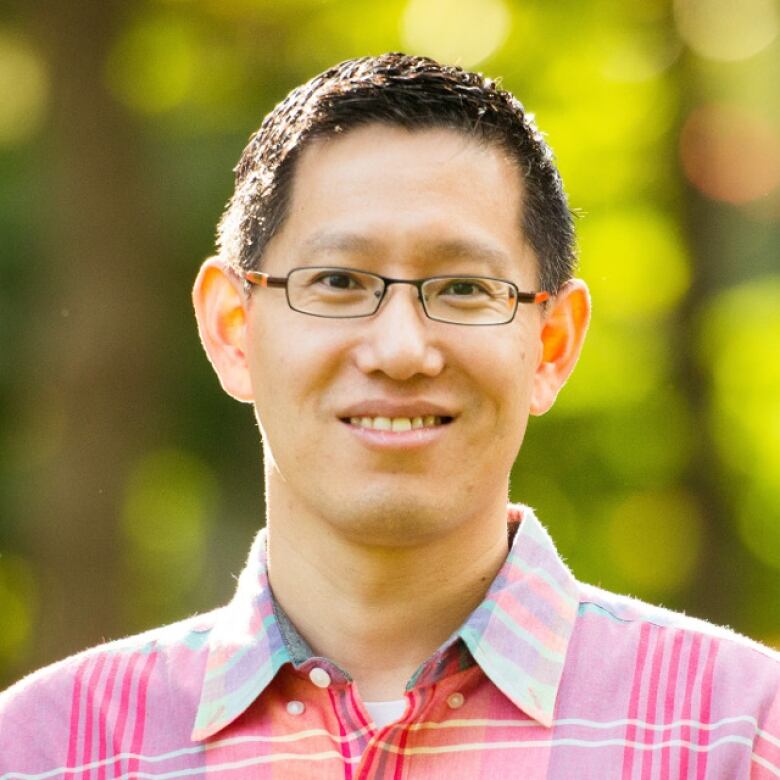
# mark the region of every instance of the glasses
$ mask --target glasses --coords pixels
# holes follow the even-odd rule
[[[550,297],[548,292],[523,292],[511,281],[482,276],[445,275],[420,279],[396,279],[354,269],[338,267],[305,267],[292,269],[285,277],[277,277],[257,271],[245,271],[244,278],[250,283],[261,287],[285,288],[288,305],[295,311],[312,316],[328,318],[352,318],[367,317],[376,313],[385,297],[388,287],[393,284],[408,284],[416,287],[421,305],[428,318],[441,322],[466,325],[499,325],[513,321],[519,303],[540,304]]]

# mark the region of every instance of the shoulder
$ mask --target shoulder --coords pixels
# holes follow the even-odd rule
[[[598,656],[616,670],[626,686],[634,685],[638,691],[662,687],[676,690],[678,696],[697,698],[725,718],[729,714],[750,716],[759,724],[771,724],[772,731],[780,738],[780,654],[768,647],[725,627],[629,597],[619,595],[588,585],[580,585],[580,605],[573,643],[590,657]]]
[[[653,605],[632,597],[613,593],[590,585],[580,584],[579,617],[586,622],[591,620],[597,623],[606,621],[617,627],[616,631],[619,635],[621,625],[626,633],[649,632],[672,635],[716,647],[718,652],[755,664],[780,677],[780,653],[727,627],[721,626],[660,606]]]
[[[129,717],[149,703],[177,700],[185,710],[191,709],[193,719],[199,695],[208,648],[208,637],[221,610],[93,647],[30,674],[0,694],[0,776],[7,770],[34,772],[42,767],[63,766],[68,758],[68,746],[73,744],[77,733],[84,728],[85,713],[111,712],[113,722],[119,722],[124,711]]]
[[[96,669],[114,665],[119,666],[122,660],[128,661],[135,667],[145,658],[154,657],[155,664],[168,665],[180,659],[182,655],[193,656],[205,649],[206,642],[220,610],[216,610],[207,614],[194,616],[170,625],[152,629],[143,633],[107,642],[85,650],[31,673],[0,694],[0,719],[4,716],[8,709],[38,695],[57,695],[64,689],[70,691],[77,678],[83,678],[85,669]]]

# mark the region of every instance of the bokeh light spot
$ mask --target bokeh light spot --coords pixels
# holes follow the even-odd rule
[[[7,31],[0,31],[0,107],[0,145],[13,145],[23,142],[32,136],[39,128],[45,116],[49,94],[49,83],[46,65],[41,55],[24,39]]]
[[[713,435],[723,460],[747,481],[751,490],[773,491],[780,497],[780,362],[775,354],[780,340],[780,276],[768,276],[726,291],[715,297],[702,314],[700,349],[704,364],[712,370],[713,394],[711,416]]]
[[[509,10],[502,0],[410,0],[403,15],[401,31],[404,43],[409,50],[434,57],[444,62],[455,63],[467,68],[473,67],[497,51],[505,40],[509,32],[511,18]]]
[[[122,604],[123,618],[131,624],[143,625],[150,614],[175,616],[203,583],[208,537],[213,521],[218,492],[217,480],[212,470],[192,453],[172,447],[150,452],[138,461],[127,478],[121,518],[121,529],[128,543],[124,545],[123,577],[127,578],[125,587],[134,595]]]
[[[690,581],[699,558],[702,528],[700,511],[693,498],[686,494],[677,492],[650,492],[632,494],[616,505],[610,514],[607,535],[609,555],[626,586],[657,597],[670,595],[682,588]]]
[[[622,323],[618,326],[597,315],[591,324],[582,356],[574,373],[561,394],[555,408],[557,415],[580,414],[597,410],[614,411],[618,408],[626,408],[644,402],[650,394],[654,393],[668,371],[669,355],[662,337],[657,328],[633,328]]]
[[[636,202],[643,192],[657,191],[660,183],[669,178],[673,167],[665,156],[658,156],[659,144],[667,144],[666,137],[676,123],[678,97],[665,79],[653,78],[634,83],[609,82],[595,69],[592,59],[575,50],[560,55],[544,70],[534,77],[544,103],[535,105],[541,126],[546,131],[557,158],[573,204],[591,213],[607,208],[613,209],[616,203]]]
[[[163,449],[148,454],[138,463],[128,478],[123,516],[123,527],[126,535],[138,549],[153,553],[188,556],[195,553],[202,547],[216,492],[216,481],[210,469],[192,454],[177,449]]]
[[[177,107],[187,99],[195,82],[196,46],[193,32],[173,16],[141,20],[125,29],[112,48],[106,63],[106,78],[110,89],[117,98],[132,109],[149,114],[161,113]]]
[[[643,25],[638,25],[626,30],[622,30],[604,40],[602,73],[606,78],[616,82],[635,83],[658,77],[676,61],[682,49],[682,45],[677,37],[670,35],[667,27]]]
[[[12,665],[24,653],[30,640],[35,608],[36,582],[28,562],[20,557],[5,553],[0,556],[0,663]]]
[[[590,286],[595,306],[601,314],[611,318],[632,319],[659,315],[669,310],[677,303],[688,288],[690,281],[690,272],[687,254],[678,226],[671,218],[652,208],[637,208],[620,212],[614,212],[600,218],[584,219],[580,231],[580,243],[582,258],[582,271]]]
[[[780,504],[780,483],[773,490],[763,490],[764,485],[753,488],[741,501],[737,511],[738,531],[741,541],[755,557],[763,563],[776,569],[780,569],[780,518],[776,509]]]
[[[680,35],[695,52],[704,57],[716,60],[735,61],[748,58],[758,53],[770,45],[778,33],[778,18],[775,0],[683,0],[675,0],[674,9],[675,19]]]
[[[767,195],[780,184],[780,140],[768,121],[736,106],[708,105],[694,110],[687,119],[681,131],[679,148],[682,165],[688,179],[698,190],[711,199],[737,204],[747,203]]]

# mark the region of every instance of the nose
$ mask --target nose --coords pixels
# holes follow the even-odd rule
[[[433,377],[439,374],[444,366],[443,353],[434,338],[434,322],[428,319],[424,312],[416,290],[412,285],[399,284],[389,287],[378,312],[360,324],[365,325],[356,352],[356,361],[360,370],[366,374],[381,372],[393,380],[404,381],[418,375]]]

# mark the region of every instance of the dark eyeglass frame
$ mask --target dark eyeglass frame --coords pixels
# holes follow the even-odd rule
[[[320,266],[312,267],[307,266],[292,268],[286,276],[280,277],[253,270],[245,271],[243,275],[245,280],[253,285],[265,288],[285,288],[287,304],[292,310],[305,315],[329,319],[346,319],[370,317],[378,311],[386,295],[388,287],[393,284],[408,284],[416,287],[421,305],[426,316],[431,320],[448,324],[475,326],[499,325],[508,324],[514,320],[519,303],[540,304],[552,297],[548,291],[526,292],[520,290],[514,282],[501,278],[479,275],[457,274],[440,275],[417,279],[403,279],[387,277],[359,269],[334,266]],[[382,282],[381,294],[377,296],[375,308],[370,312],[363,314],[337,315],[318,314],[299,309],[292,305],[289,295],[289,276],[297,271],[318,271],[316,270],[352,273],[357,273],[377,279]],[[515,303],[510,317],[500,322],[475,323],[457,322],[433,316],[429,313],[422,290],[424,284],[432,281],[449,279],[471,279],[501,282],[512,287],[515,294]]]

